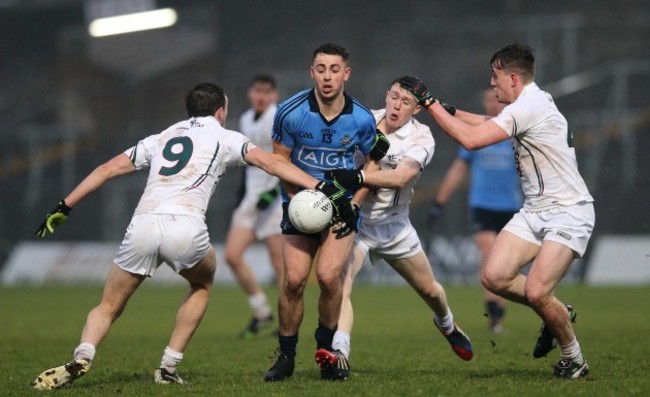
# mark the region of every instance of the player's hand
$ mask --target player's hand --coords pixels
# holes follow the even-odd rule
[[[428,218],[429,224],[433,224],[442,214],[444,206],[440,203],[438,201],[434,201],[433,205],[432,206],[429,211],[429,215]]]
[[[321,181],[316,185],[315,189],[321,192],[327,196],[331,203],[334,209],[333,219],[339,216],[339,210],[342,206],[344,208],[350,206],[350,202],[347,196],[346,190],[336,186],[330,182]]]
[[[336,169],[338,170],[328,171],[325,173],[325,177],[331,180],[333,184],[341,189],[345,190],[354,191],[361,187],[363,183],[364,179],[364,174],[362,170]]]
[[[45,219],[35,233],[34,235],[42,238],[46,236],[47,232],[53,234],[55,228],[63,223],[67,220],[71,207],[67,206],[64,200],[61,200],[57,207],[46,215]]]
[[[342,206],[338,212],[337,221],[333,229],[336,235],[335,239],[340,239],[349,235],[353,232],[357,232],[358,231],[360,216],[360,207],[356,204],[352,202],[349,202],[349,206]]]
[[[259,197],[258,201],[256,205],[257,209],[262,210],[266,209],[274,202],[277,197],[279,193],[279,186],[277,186],[272,189],[268,191],[261,193]]]
[[[455,107],[432,95],[422,80],[412,76],[405,76],[398,81],[401,87],[412,94],[417,100],[419,105],[423,106],[425,108],[429,108],[436,100],[451,116],[455,115],[456,111]]]

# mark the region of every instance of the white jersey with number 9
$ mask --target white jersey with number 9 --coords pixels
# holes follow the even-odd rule
[[[245,166],[244,157],[248,150],[255,148],[248,138],[238,132],[224,129],[214,117],[198,117],[179,122],[160,133],[143,139],[135,146],[125,151],[137,169],[150,168],[149,174],[145,190],[134,213],[193,215],[204,218],[208,203],[217,183],[229,166]]]

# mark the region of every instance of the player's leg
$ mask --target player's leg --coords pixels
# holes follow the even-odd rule
[[[427,257],[424,251],[420,250],[413,256],[393,260],[389,260],[389,264],[404,278],[432,310],[434,313],[434,323],[448,340],[452,348],[457,355],[464,360],[470,360],[473,356],[473,351],[470,340],[454,322],[453,315],[449,307],[444,289],[440,283],[436,280]]]
[[[284,269],[282,247],[282,234],[274,234],[267,237],[265,241],[269,255],[270,261],[272,265],[276,275],[276,283],[278,291],[282,288],[284,281]]]
[[[575,252],[570,248],[555,241],[545,240],[539,254],[534,261],[528,274],[525,290],[529,304],[542,319],[544,323],[542,331],[546,328],[555,339],[561,349],[561,360],[556,366],[554,373],[557,376],[569,378],[577,378],[588,374],[588,367],[583,356],[572,325],[572,314],[565,305],[554,296],[555,291],[558,284],[575,258]]]
[[[485,288],[494,293],[509,300],[522,304],[528,305],[525,290],[526,276],[519,271],[534,258],[540,250],[540,246],[516,235],[507,230],[503,230],[497,236],[490,250],[488,255],[483,261],[481,268],[481,282]]]
[[[187,296],[181,304],[177,312],[175,323],[169,342],[163,354],[160,367],[153,373],[156,383],[166,384],[173,383],[185,383],[177,373],[176,368],[183,358],[183,353],[202,319],[208,305],[216,268],[216,256],[214,250],[211,246],[207,255],[192,267],[181,270],[179,274],[188,281],[190,289]]]
[[[232,225],[227,236],[225,248],[225,260],[231,269],[236,280],[247,296],[248,302],[253,312],[253,317],[248,326],[240,333],[240,337],[247,338],[255,336],[262,327],[271,323],[273,319],[272,310],[265,294],[258,283],[254,273],[244,258],[244,254],[246,250],[256,239],[254,230],[250,228],[246,228],[236,225]]]
[[[319,303],[319,319],[315,334],[317,348],[315,356],[316,362],[321,368],[321,379],[330,380],[346,380],[350,374],[348,360],[342,352],[333,351],[332,345],[341,310],[343,291],[343,285],[347,270],[346,266],[348,257],[351,251],[354,240],[354,235],[350,235],[340,239],[336,239],[336,234],[326,230],[317,263],[316,274],[320,288]]]
[[[94,308],[89,313],[81,335],[81,342],[74,351],[72,361],[63,365],[46,370],[31,384],[34,388],[43,390],[58,388],[84,375],[90,368],[96,349],[108,333],[113,322],[120,316],[133,293],[144,280],[145,276],[128,272],[113,264],[108,274],[100,303]]]
[[[362,267],[367,253],[359,244],[355,243],[348,258],[348,265],[347,273],[344,280],[342,298],[342,302],[337,329],[333,337],[332,346],[332,350],[342,352],[345,357],[349,359],[351,340],[351,335],[354,319],[353,307],[351,301],[351,296],[354,279]]]
[[[318,249],[319,240],[315,237],[298,234],[282,234],[283,246],[284,280],[282,288],[279,292],[278,305],[279,327],[279,353],[274,364],[265,375],[265,381],[280,381],[292,375],[294,370],[299,328],[304,314],[304,305],[303,296],[313,259]]]
[[[502,320],[505,314],[505,299],[491,292],[487,289],[483,288],[485,304],[490,323],[491,330],[495,332],[501,332],[503,328],[502,324]],[[492,230],[482,230],[476,232],[474,235],[474,239],[480,253],[482,259],[487,257],[491,247],[495,240],[498,233]]]

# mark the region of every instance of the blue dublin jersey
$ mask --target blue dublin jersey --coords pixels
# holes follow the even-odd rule
[[[318,103],[313,89],[298,93],[281,104],[276,114],[273,127],[273,139],[291,149],[291,162],[302,170],[318,179],[324,179],[324,172],[329,170],[354,168],[354,153],[357,148],[366,156],[374,145],[376,134],[376,127],[374,118],[368,109],[351,96],[345,95],[345,104],[341,113],[331,121],[327,121],[320,112]],[[282,192],[283,200],[288,200],[284,188]]]
[[[522,204],[522,193],[518,174],[515,166],[513,149],[509,139],[474,151],[468,151],[461,147],[458,152],[458,156],[463,160],[468,163],[471,168],[471,182],[469,196],[469,207],[474,208],[479,208],[496,211],[516,211],[520,209]]]

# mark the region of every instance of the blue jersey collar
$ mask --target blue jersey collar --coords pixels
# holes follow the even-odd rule
[[[311,112],[319,113],[322,120],[329,126],[335,123],[341,115],[346,114],[351,114],[353,111],[353,98],[345,93],[343,93],[345,101],[344,106],[340,114],[335,117],[331,120],[327,121],[320,111],[318,103],[315,94],[315,89],[312,89],[309,93],[308,99]]]

